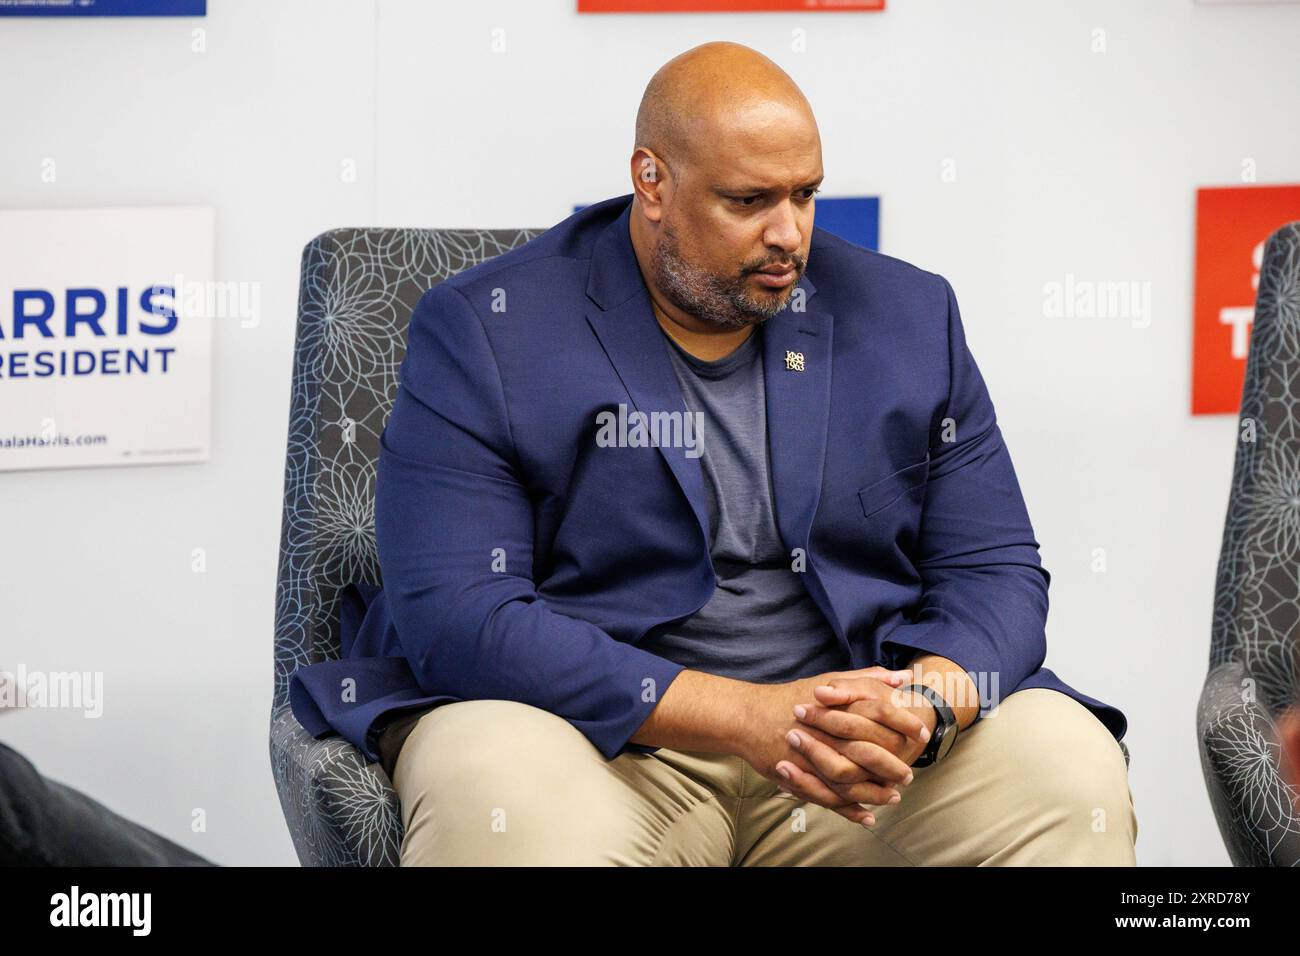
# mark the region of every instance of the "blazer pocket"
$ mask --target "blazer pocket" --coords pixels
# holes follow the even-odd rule
[[[925,459],[891,474],[882,479],[864,487],[857,492],[865,517],[871,517],[893,504],[910,491],[925,484],[928,474],[929,454]]]

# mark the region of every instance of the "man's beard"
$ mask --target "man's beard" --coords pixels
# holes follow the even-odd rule
[[[658,288],[677,308],[709,324],[727,328],[741,328],[762,323],[786,309],[793,295],[795,282],[782,289],[772,289],[766,294],[751,292],[750,271],[742,272],[736,279],[718,276],[696,267],[681,255],[677,236],[666,223],[654,259],[653,268]],[[790,258],[801,275],[803,263],[799,257]],[[760,263],[758,269],[773,263]]]

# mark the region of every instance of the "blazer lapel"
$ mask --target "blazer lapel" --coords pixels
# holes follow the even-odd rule
[[[824,467],[831,388],[832,314],[819,308],[812,283],[805,272],[798,285],[806,290],[801,313],[793,311],[793,305],[764,323],[764,360],[768,446],[778,529],[787,547],[808,549],[809,532],[819,503]]]
[[[622,214],[600,234],[593,251],[587,294],[602,308],[588,311],[585,315],[627,391],[635,409],[649,416],[652,412],[680,412],[684,419],[688,411],[633,251],[629,230],[631,195]],[[707,542],[711,541],[706,495],[700,459],[687,456],[685,447],[662,447],[658,447],[688,501]]]

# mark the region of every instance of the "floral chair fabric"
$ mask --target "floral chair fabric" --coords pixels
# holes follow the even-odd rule
[[[1202,767],[1218,824],[1233,863],[1239,866],[1300,866],[1300,818],[1295,807],[1296,794],[1279,772],[1279,748],[1273,721],[1285,706],[1300,702],[1298,666],[1300,614],[1300,221],[1277,229],[1265,245],[1243,390],[1234,471],[1217,574],[1209,668],[1196,715]]]
[[[279,797],[299,859],[306,866],[380,866],[397,864],[402,831],[397,797],[384,771],[341,738],[313,739],[294,717],[288,702],[288,683],[297,667],[340,657],[338,606],[341,589],[357,581],[382,586],[374,532],[374,483],[379,437],[395,399],[409,318],[421,294],[443,279],[526,242],[544,230],[404,229],[335,229],[316,238],[304,249],[293,370],[274,634],[274,693],[270,732],[270,757]]]

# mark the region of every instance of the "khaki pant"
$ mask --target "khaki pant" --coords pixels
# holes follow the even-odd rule
[[[867,829],[827,809],[786,795],[737,756],[661,749],[653,754],[625,753],[609,761],[572,725],[555,714],[517,702],[496,700],[459,701],[437,707],[421,717],[400,751],[393,775],[405,827],[401,865],[848,865],[871,866],[950,865],[1134,865],[1137,826],[1123,753],[1108,730],[1082,704],[1052,689],[1032,688],[1010,694],[996,711],[962,732],[949,756],[934,766],[916,769],[913,783],[900,787],[901,803],[873,808],[878,823]]]

